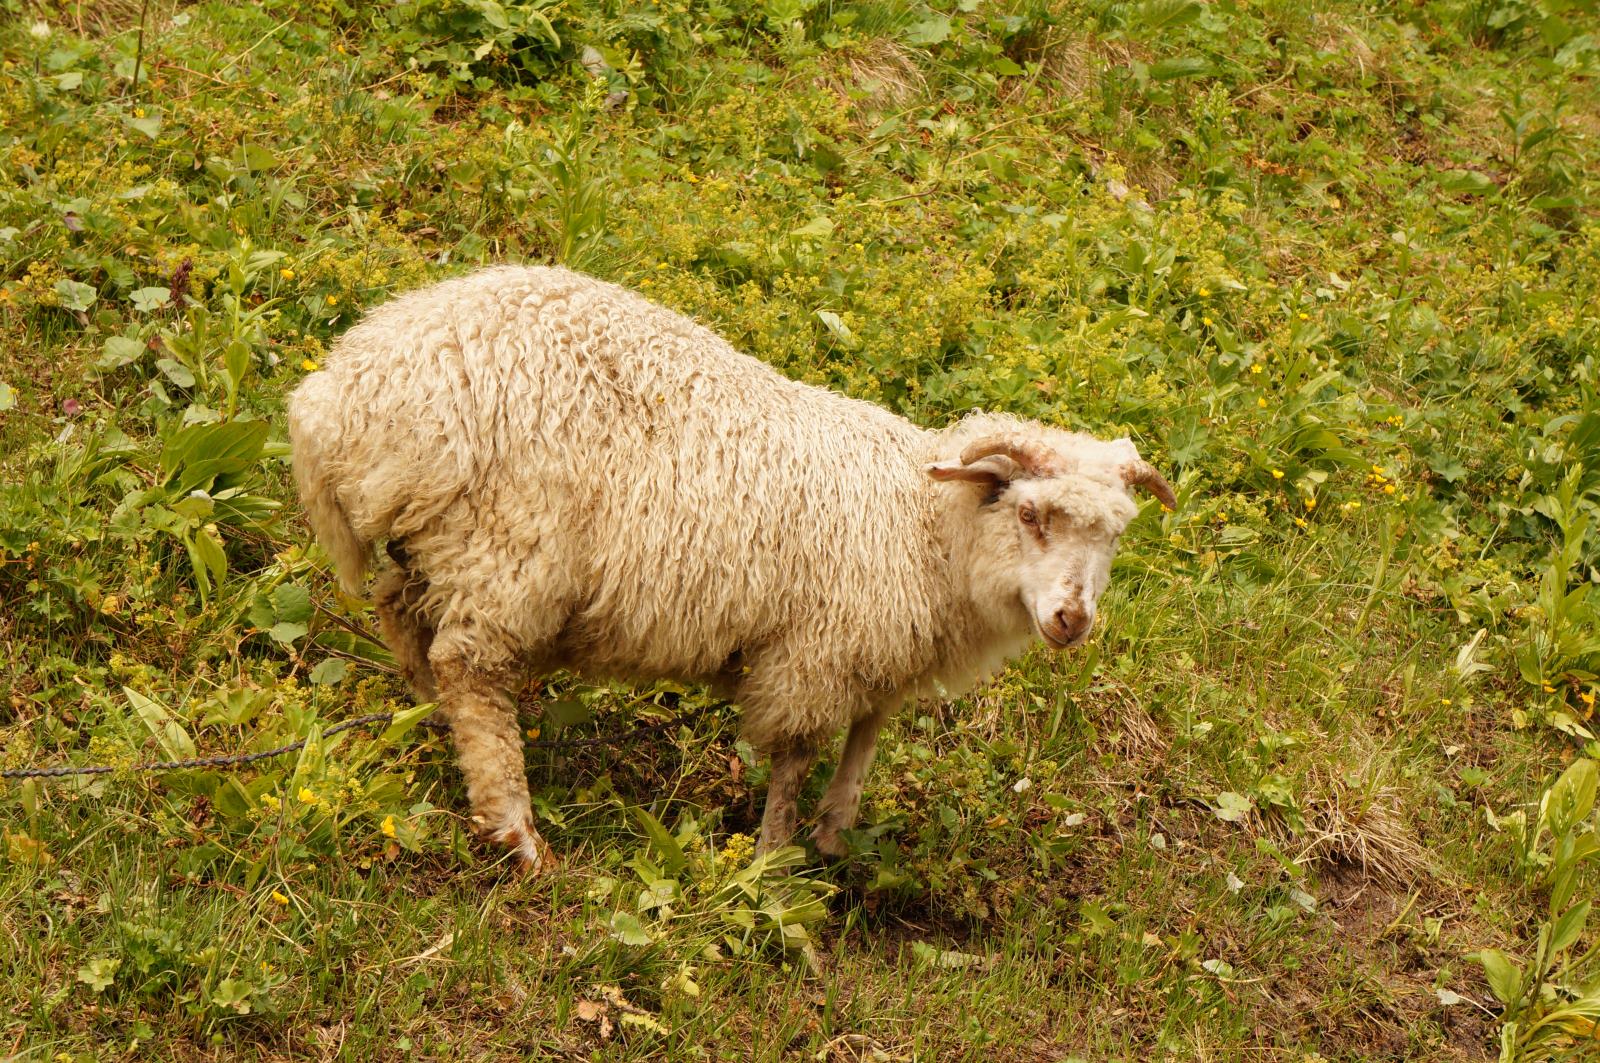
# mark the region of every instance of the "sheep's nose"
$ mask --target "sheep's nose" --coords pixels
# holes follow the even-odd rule
[[[1087,634],[1092,624],[1092,618],[1079,602],[1072,602],[1057,611],[1054,618],[1059,631],[1064,635],[1066,643],[1076,643]]]

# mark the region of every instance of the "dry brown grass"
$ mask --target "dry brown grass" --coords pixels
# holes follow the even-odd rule
[[[1387,781],[1386,765],[1372,759],[1357,769],[1330,768],[1313,774],[1304,781],[1309,793],[1301,795],[1305,830],[1290,835],[1280,820],[1272,820],[1267,828],[1298,863],[1352,869],[1365,879],[1390,888],[1407,887],[1427,872],[1428,862],[1424,848],[1407,821],[1404,795],[1398,787]]]
[[[854,112],[859,115],[902,107],[926,95],[928,86],[926,76],[913,60],[911,50],[894,39],[878,39],[832,53],[826,72],[820,80],[823,86],[852,98]]]

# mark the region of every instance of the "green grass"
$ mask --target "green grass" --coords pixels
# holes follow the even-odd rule
[[[1559,770],[1592,756],[1600,619],[1587,593],[1600,574],[1600,147],[1600,22],[1590,5],[1547,0],[1277,3],[590,3],[55,3],[0,2],[0,768],[258,750],[310,733],[307,753],[243,770],[4,785],[0,799],[0,1058],[1199,1059],[1482,1059],[1496,1055],[1506,1019],[1516,1058],[1582,1058],[1588,1021],[1530,1034],[1555,999],[1530,990],[1507,1013],[1472,953],[1497,948],[1526,966],[1567,902],[1539,799]],[[287,473],[281,398],[364,308],[430,279],[502,260],[569,262],[688,312],[786,373],[875,400],[930,425],[980,405],[1135,440],[1179,488],[1177,513],[1151,508],[1129,529],[1090,649],[1028,656],[968,700],[908,708],[885,735],[848,860],[748,871],[765,770],[738,741],[737,711],[694,689],[584,685],[560,676],[525,699],[529,731],[617,741],[528,754],[542,829],[562,860],[553,876],[519,880],[465,834],[466,803],[445,742],[426,731],[317,737],[339,718],[409,705],[364,604],[339,596],[297,513]],[[1598,976],[1584,929],[1546,981],[1575,987]]]

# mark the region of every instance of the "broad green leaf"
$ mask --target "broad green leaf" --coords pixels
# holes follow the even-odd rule
[[[1185,25],[1198,19],[1203,12],[1203,5],[1195,0],[1148,0],[1135,8],[1129,23],[1141,31],[1165,30]]]
[[[951,22],[948,16],[937,14],[909,25],[902,34],[903,40],[914,46],[924,47],[941,43],[950,37],[951,30]]]
[[[274,588],[271,596],[275,619],[282,622],[297,623],[308,623],[314,612],[310,595],[307,589],[299,585],[286,583]]]
[[[1164,59],[1150,65],[1149,76],[1158,81],[1208,75],[1213,71],[1209,61],[1200,56],[1186,56]]]
[[[163,357],[156,361],[156,366],[175,386],[186,389],[193,387],[196,381],[194,374],[188,367],[172,358]]]
[[[198,424],[182,429],[170,437],[162,452],[161,461],[168,485],[183,493],[198,487],[209,487],[218,476],[238,474],[250,468],[261,455],[269,429],[266,421],[232,421],[214,424]]]
[[[77,970],[77,981],[89,986],[97,995],[112,985],[116,974],[122,963],[121,957],[97,957],[90,960]]]
[[[623,911],[618,911],[612,915],[609,925],[613,937],[625,944],[635,946],[649,945],[655,940],[653,936],[643,925],[636,915]]]
[[[114,369],[130,364],[140,358],[146,348],[139,340],[124,336],[111,336],[106,339],[102,347],[102,353],[95,363],[97,368],[106,369]]]
[[[309,677],[312,683],[318,685],[335,685],[343,681],[348,673],[348,663],[343,658],[329,657],[318,663],[311,671]]]
[[[134,116],[124,116],[123,121],[124,125],[150,139],[154,140],[159,136],[162,126],[162,117],[156,113],[142,117]]]
[[[63,278],[55,283],[54,288],[60,299],[61,305],[67,309],[77,311],[87,311],[96,301],[98,297],[96,289],[87,284]]]
[[[251,352],[248,344],[235,339],[227,347],[224,354],[226,370],[232,389],[237,390],[249,369]]]
[[[1586,900],[1575,905],[1561,916],[1555,923],[1552,930],[1549,948],[1552,953],[1561,951],[1569,947],[1578,940],[1582,933],[1591,908],[1591,902]]]
[[[306,624],[281,622],[272,626],[267,633],[273,640],[285,645],[289,645],[307,633]]]
[[[381,734],[381,741],[392,744],[399,741],[423,720],[438,710],[438,703],[428,702],[396,712],[392,720]]]
[[[1253,807],[1253,803],[1250,798],[1232,791],[1226,791],[1219,794],[1214,803],[1214,812],[1218,818],[1228,822],[1239,822],[1247,816]]]
[[[546,715],[559,726],[566,727],[585,723],[592,719],[592,712],[588,706],[576,699],[557,699],[544,702],[543,708]]]
[[[797,238],[814,239],[826,239],[834,230],[835,226],[833,221],[825,216],[819,215],[804,225],[791,231],[790,235]]]
[[[166,756],[171,759],[185,759],[195,756],[196,747],[191,737],[179,721],[163,706],[151,698],[124,685],[123,692],[129,703],[151,733]]]
[[[130,299],[135,309],[147,313],[161,308],[169,303],[171,296],[170,288],[152,286],[137,289],[130,294]]]
[[[10,385],[0,380],[0,412],[4,412],[13,408],[15,404],[15,391]]]
[[[671,833],[649,812],[642,807],[636,806],[633,810],[636,819],[644,829],[653,847],[661,858],[664,869],[670,874],[675,876],[681,874],[688,863],[685,853]]]
[[[1515,963],[1500,950],[1492,949],[1484,949],[1473,955],[1484,968],[1486,977],[1492,992],[1503,1003],[1509,1005],[1516,1001],[1521,995],[1522,978],[1520,970]]]
[[[817,310],[816,315],[823,323],[831,334],[846,348],[854,348],[857,342],[855,335],[838,313],[828,310]]]
[[[1587,817],[1594,806],[1600,774],[1593,759],[1581,758],[1574,761],[1551,788],[1545,797],[1543,812],[1553,831],[1564,834]]]
[[[195,552],[207,570],[214,585],[220,585],[225,577],[227,569],[227,560],[225,550],[218,536],[207,527],[201,527],[195,530],[193,541]]]

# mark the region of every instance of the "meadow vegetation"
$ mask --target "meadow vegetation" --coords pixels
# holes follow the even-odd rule
[[[111,776],[0,783],[0,1058],[379,1058],[1170,1060],[1575,1059],[1600,1055],[1594,711],[1600,656],[1600,18],[1588,0],[1142,0],[564,0],[0,1],[0,766],[113,763]],[[549,682],[522,703],[531,738],[615,740],[529,750],[536,808],[561,870],[526,880],[470,839],[447,739],[420,726],[364,603],[341,596],[295,510],[281,399],[362,311],[406,287],[500,260],[568,262],[687,312],[788,374],[874,400],[930,426],[981,405],[1135,441],[1178,487],[1175,513],[1150,504],[1129,530],[1089,649],[1027,656],[970,699],[907,709],[885,735],[849,858],[827,866],[800,849],[751,860],[764,770],[738,738],[736,711],[697,689]],[[141,760],[266,749],[299,736],[305,750],[240,770],[134,774]],[[322,735],[341,718],[400,710],[393,727]]]

